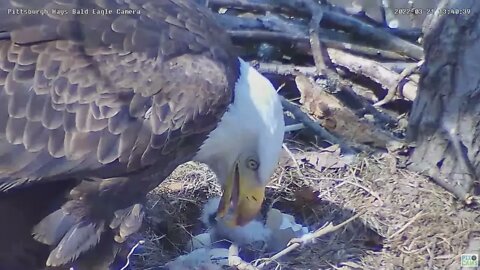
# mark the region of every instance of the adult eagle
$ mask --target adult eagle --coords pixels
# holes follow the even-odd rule
[[[187,0],[0,0],[0,270],[34,270],[50,266],[56,269],[106,269],[124,240],[139,229],[143,216],[142,203],[147,193],[157,186],[180,164],[192,160],[205,163],[215,172],[224,190],[219,215],[230,220],[232,224],[242,224],[252,219],[259,210],[264,197],[264,189],[277,163],[283,137],[284,124],[281,104],[271,83],[254,69],[236,56],[228,37],[214,21],[208,10]]]

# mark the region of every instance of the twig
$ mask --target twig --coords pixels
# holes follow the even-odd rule
[[[235,267],[239,270],[258,270],[258,268],[243,260],[239,255],[239,249],[237,245],[236,244],[232,244],[229,248],[229,250],[228,263],[230,267]]]
[[[310,43],[314,60],[315,65],[319,74],[324,73],[327,68],[332,66],[331,61],[325,51],[323,47],[322,43],[320,39],[320,23],[322,19],[323,15],[323,11],[319,4],[314,2],[313,0],[298,0],[303,2],[305,6],[307,6],[310,12],[311,18],[309,25],[309,33]]]
[[[328,76],[329,82],[331,84],[331,88],[336,89],[339,81],[339,77],[330,57],[326,49],[321,42],[319,33],[320,23],[323,16],[323,11],[320,5],[312,0],[298,0],[300,5],[307,7],[311,15],[311,19],[309,25],[310,31],[309,29],[310,44],[313,57],[316,69],[319,74],[324,74]]]
[[[423,213],[423,211],[419,211],[416,215],[403,226],[400,229],[389,236],[387,237],[390,239],[391,239],[395,236],[401,233],[402,232],[414,222],[418,219],[420,218]]]
[[[455,197],[464,201],[468,205],[473,203],[475,198],[473,196],[463,189],[463,186],[454,185],[442,178],[440,170],[436,166],[431,168],[426,173],[425,168],[419,166],[414,163],[410,163],[408,167],[410,170],[418,172],[422,174],[428,175],[433,182],[444,189],[449,192]]]
[[[140,240],[132,247],[127,255],[126,259],[126,263],[125,264],[120,270],[124,270],[128,268],[130,264],[130,258],[131,256],[139,246],[144,244],[145,242],[145,240]]]
[[[346,180],[342,180],[342,182],[355,186],[361,189],[362,189],[368,193],[372,196],[374,197],[379,201],[380,205],[383,205],[384,203],[383,201],[377,193],[362,185],[357,183]]]
[[[294,163],[296,167],[298,175],[303,177],[303,174],[300,168],[300,166],[292,152],[290,150],[285,143],[283,144],[282,145],[283,149],[285,150]]]
[[[424,61],[425,60],[422,60],[415,64],[410,67],[404,69],[397,78],[394,84],[387,89],[387,95],[381,100],[375,103],[374,106],[378,107],[383,105],[392,101],[400,86],[401,81],[408,77],[414,73],[423,65]]]
[[[323,227],[318,229],[309,236],[308,239],[303,238],[301,239],[292,239],[287,247],[281,251],[277,253],[271,257],[266,261],[257,266],[257,269],[262,269],[268,265],[273,261],[275,261],[294,250],[301,246],[306,242],[310,242],[320,237],[338,230],[350,223],[366,212],[367,211],[361,211],[352,217],[341,223],[337,225],[332,225],[332,223],[328,223],[327,225]]]

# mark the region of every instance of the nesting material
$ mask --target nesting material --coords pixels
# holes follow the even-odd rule
[[[212,237],[210,233],[208,232],[204,233],[203,233],[193,236],[189,242],[188,240],[187,246],[187,250],[193,251],[194,250],[201,248],[207,248],[211,246],[212,246]]]
[[[465,208],[453,199],[451,195],[426,178],[396,166],[397,156],[389,154],[360,156],[351,164],[342,169],[328,169],[318,170],[304,164],[301,158],[297,160],[299,167],[295,164],[279,168],[267,190],[265,206],[277,208],[282,212],[294,215],[297,222],[309,227],[312,231],[330,222],[338,224],[353,216],[360,208],[369,211],[343,229],[317,239],[316,243],[307,245],[280,259],[281,269],[331,269],[335,267],[341,269],[460,269],[459,254],[464,253],[471,233],[479,229],[480,214],[474,209]],[[192,250],[186,246],[193,236],[204,232],[205,228],[199,220],[204,204],[208,197],[219,196],[221,192],[212,172],[202,165],[194,163],[187,163],[176,170],[171,177],[149,196],[149,201],[144,245],[141,253],[133,256],[134,268],[140,270],[157,268]],[[311,151],[315,149],[299,145],[289,145],[294,157],[298,155],[296,151]],[[260,251],[252,256],[253,260],[272,257],[271,251]],[[315,193],[297,191],[304,186],[311,188]],[[276,262],[264,269],[276,269]]]
[[[280,210],[272,208],[267,214],[266,220],[254,220],[243,226],[229,227],[223,219],[216,218],[216,214],[220,199],[218,196],[207,201],[203,209],[200,219],[206,227],[206,232],[193,236],[187,244],[187,248],[191,252],[178,258],[166,265],[170,270],[183,269],[182,267],[190,267],[194,269],[200,268],[204,269],[205,265],[212,265],[220,267],[228,265],[228,261],[222,260],[222,255],[228,254],[228,246],[233,243],[240,247],[251,246],[268,251],[276,252],[286,247],[288,243],[292,238],[300,237],[309,232],[308,228],[296,223],[294,217],[290,215],[282,213]],[[226,244],[226,248],[222,247]]]

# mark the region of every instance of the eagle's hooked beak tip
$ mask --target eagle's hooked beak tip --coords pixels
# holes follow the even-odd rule
[[[223,189],[223,194],[217,212],[217,218],[226,218],[226,224],[231,227],[238,226],[242,226],[254,219],[260,210],[264,199],[265,187],[257,179],[245,178],[238,172],[238,168],[236,166],[235,172],[231,174],[232,176],[227,180]]]

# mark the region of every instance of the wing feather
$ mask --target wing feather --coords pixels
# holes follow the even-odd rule
[[[26,118],[30,121],[41,122],[42,120],[43,104],[45,104],[47,100],[48,96],[46,95],[38,95],[36,94],[32,91],[30,91],[29,96],[26,107]]]
[[[65,156],[65,150],[64,146],[65,136],[66,135],[65,131],[63,127],[57,127],[59,128],[49,130],[49,139],[47,144],[48,150],[48,152],[54,159],[59,158]]]
[[[96,176],[98,171],[102,171],[102,176],[114,177],[141,170],[156,163],[158,169],[185,161],[192,157],[208,133],[212,130],[231,101],[233,87],[238,76],[238,63],[227,36],[214,24],[210,14],[184,0],[168,1],[127,0],[115,1],[86,0],[82,1],[27,0],[0,0],[0,14],[7,14],[6,9],[19,7],[32,9],[55,8],[67,9],[82,8],[140,9],[140,14],[123,15],[115,13],[107,16],[87,15],[83,16],[65,15],[7,15],[0,18],[0,32],[8,33],[8,38],[0,41],[0,154],[0,186],[11,187],[49,177],[70,176],[77,174]]]
[[[27,120],[22,140],[25,147],[29,152],[37,152],[42,150],[48,145],[49,134],[48,130],[44,128],[41,122],[35,121],[31,121]]]
[[[107,130],[104,130],[100,138],[97,149],[97,159],[103,164],[107,164],[112,162],[118,159],[120,154],[119,149],[120,140],[119,139],[120,135],[115,135],[111,133]]]
[[[68,264],[93,247],[116,245],[111,239],[123,244],[125,238],[139,229],[144,215],[140,203],[145,194],[169,175],[177,165],[191,159],[203,141],[214,128],[232,100],[232,92],[238,76],[238,61],[226,34],[215,24],[209,12],[192,4],[189,0],[0,0],[0,199],[11,198],[42,198],[43,204],[32,208],[40,211],[33,224],[27,224],[22,218],[0,224],[7,247],[30,235],[30,230],[25,229],[25,235],[8,237],[12,227],[33,226],[34,239],[52,246],[47,265]],[[123,15],[114,13],[106,16],[64,14],[12,15],[7,11],[14,8],[27,10],[58,9],[68,10],[108,8],[112,10],[138,9],[140,14]],[[2,258],[18,258],[16,252],[5,249]],[[19,213],[28,213],[28,206],[21,206]],[[103,256],[98,250],[92,250],[97,257]],[[80,258],[80,263],[87,261],[89,255],[85,253],[86,259]],[[37,267],[17,267],[32,269]]]

